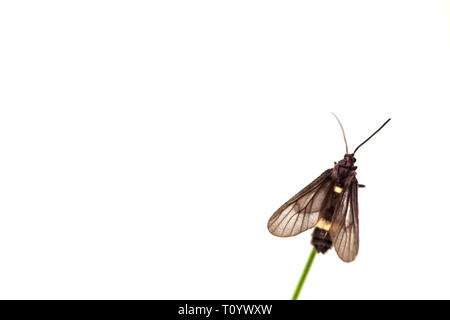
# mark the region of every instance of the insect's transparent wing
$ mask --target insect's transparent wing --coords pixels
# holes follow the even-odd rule
[[[271,217],[268,222],[268,229],[274,236],[285,237],[294,236],[304,231],[313,227],[317,222],[320,210],[326,197],[332,186],[331,169],[329,169],[324,172],[316,179],[306,187],[295,195],[276,211]]]
[[[359,233],[358,210],[358,199],[357,201],[358,184],[357,179],[353,178],[349,186],[345,189],[336,206],[333,216],[330,229],[329,231],[333,244],[338,255],[343,261],[350,262],[355,259],[359,248]]]

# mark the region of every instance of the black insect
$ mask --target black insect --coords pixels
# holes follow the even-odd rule
[[[388,120],[368,138],[359,145],[352,153],[348,153],[348,147],[343,127],[338,118],[333,114],[338,121],[341,128],[346,146],[346,153],[343,159],[334,164],[334,168],[326,170],[315,180],[280,207],[271,217],[268,222],[268,229],[274,236],[285,237],[294,236],[315,226],[312,236],[312,244],[317,252],[324,253],[333,245],[339,257],[346,262],[351,262],[356,258],[359,246],[358,200],[357,195],[358,187],[365,187],[358,184],[356,177],[355,154],[357,150],[385,126],[392,119]]]

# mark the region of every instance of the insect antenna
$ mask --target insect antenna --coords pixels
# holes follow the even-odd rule
[[[390,118],[386,121],[385,121],[383,125],[379,128],[370,136],[364,141],[354,150],[353,154],[356,153],[357,150],[368,141],[377,133],[392,119]]]
[[[346,154],[348,154],[348,147],[346,138],[345,134],[344,129],[338,117],[332,112],[333,116],[335,117],[339,124],[343,134],[345,144],[346,148]]]

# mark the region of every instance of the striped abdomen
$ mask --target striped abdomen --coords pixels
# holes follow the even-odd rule
[[[329,232],[334,211],[334,205],[331,204],[335,202],[336,197],[335,193],[332,195],[327,207],[323,209],[320,213],[320,217],[313,231],[311,243],[314,247],[316,251],[320,253],[324,253],[329,250],[332,246],[332,241]]]

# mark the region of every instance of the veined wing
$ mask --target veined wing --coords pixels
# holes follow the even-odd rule
[[[358,185],[357,179],[353,178],[350,184],[344,191],[340,199],[339,200],[332,218],[331,226],[329,231],[333,244],[338,255],[344,262],[350,262],[355,259],[359,249],[359,233],[358,210],[358,203],[357,199]]]
[[[331,177],[332,169],[329,169],[324,172],[316,179],[306,187],[295,195],[278,209],[271,217],[268,222],[268,229],[273,235],[281,237],[287,237],[294,236],[304,231],[313,227],[317,222],[320,210],[327,195],[333,185]]]

